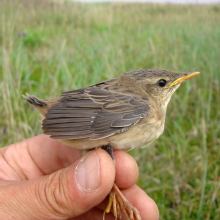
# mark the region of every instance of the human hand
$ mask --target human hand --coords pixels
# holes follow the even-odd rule
[[[32,220],[63,219],[85,220],[102,219],[103,212],[108,202],[106,198],[113,185],[114,181],[121,190],[125,196],[139,211],[143,220],[155,220],[159,219],[159,214],[157,206],[151,198],[147,196],[145,192],[138,187],[135,183],[138,177],[138,168],[136,162],[130,155],[125,152],[120,150],[114,151],[116,164],[116,168],[110,156],[103,149],[97,149],[88,153],[82,157],[80,150],[74,149],[62,144],[46,135],[40,135],[0,149],[0,219]],[[108,220],[114,219],[113,214],[106,214],[105,219]]]

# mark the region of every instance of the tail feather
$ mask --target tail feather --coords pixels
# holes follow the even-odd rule
[[[41,100],[36,97],[31,95],[27,93],[26,92],[26,96],[24,95],[22,95],[29,103],[36,106],[45,107],[47,106],[47,104]]]

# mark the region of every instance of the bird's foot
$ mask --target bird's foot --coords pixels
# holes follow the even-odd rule
[[[105,219],[105,213],[109,213],[111,210],[112,207],[114,218],[115,216],[115,220],[120,219],[122,218],[122,214],[121,211],[122,209],[124,213],[127,220],[141,220],[141,216],[140,216],[139,212],[136,207],[135,207],[127,200],[119,189],[115,183],[109,195],[109,202],[104,212],[103,216],[103,220]]]

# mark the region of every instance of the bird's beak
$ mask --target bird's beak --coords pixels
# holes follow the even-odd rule
[[[183,73],[183,76],[179,78],[169,85],[168,89],[177,84],[179,84],[187,80],[188,79],[189,79],[199,74],[201,72],[189,72],[187,73]]]

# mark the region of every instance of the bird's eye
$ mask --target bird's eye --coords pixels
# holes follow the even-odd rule
[[[166,80],[162,79],[161,78],[158,82],[158,83],[160,87],[164,87],[166,84]]]

